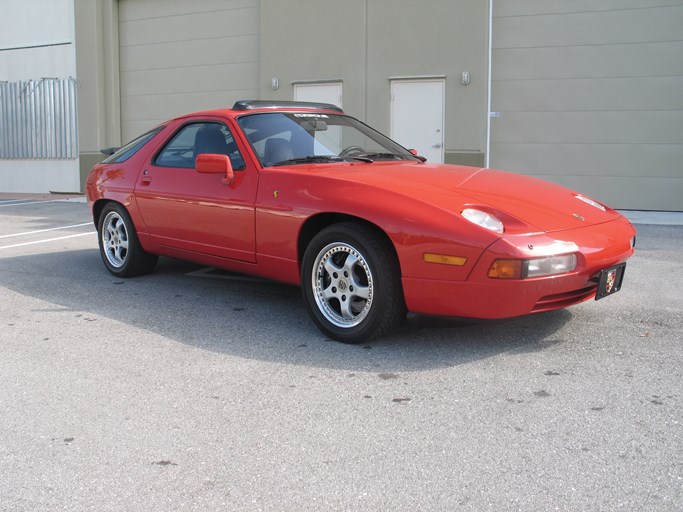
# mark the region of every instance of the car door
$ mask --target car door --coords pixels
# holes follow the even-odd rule
[[[160,245],[193,252],[255,263],[255,211],[254,207],[258,180],[256,168],[246,159],[231,129],[223,119],[187,120],[180,124],[147,164],[139,175],[135,193],[139,211],[150,235]],[[228,154],[234,170],[234,180],[229,184],[224,175],[199,173],[195,167],[196,156],[203,153]]]

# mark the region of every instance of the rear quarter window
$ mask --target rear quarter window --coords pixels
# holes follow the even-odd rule
[[[124,146],[103,161],[103,163],[118,163],[123,162],[129,159],[134,155],[146,144],[163,129],[166,127],[164,126],[160,126],[141,135]]]

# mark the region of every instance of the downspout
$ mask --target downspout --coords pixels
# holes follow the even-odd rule
[[[492,79],[491,73],[492,69],[492,38],[493,0],[489,0],[488,25],[488,79],[487,102],[487,122],[485,166],[487,169],[490,165],[491,133],[491,101]]]

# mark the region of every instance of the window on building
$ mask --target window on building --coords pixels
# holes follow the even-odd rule
[[[79,157],[78,140],[76,90],[76,82],[74,78],[60,79],[44,78],[38,81],[0,82],[0,158],[7,159],[74,159]]]

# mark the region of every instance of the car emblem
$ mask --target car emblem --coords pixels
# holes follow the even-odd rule
[[[608,273],[605,284],[605,291],[608,295],[611,292],[614,286],[616,278],[616,276],[617,271],[613,270]]]
[[[576,213],[572,213],[572,215],[573,217],[578,219],[582,221],[585,221],[585,218],[581,215]]]

